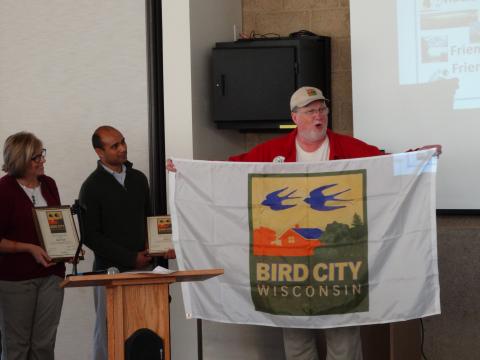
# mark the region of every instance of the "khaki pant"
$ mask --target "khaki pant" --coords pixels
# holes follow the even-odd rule
[[[360,327],[345,327],[341,328],[324,329],[327,351],[326,360],[362,360],[362,351],[360,333]],[[287,360],[319,360],[317,348],[317,336],[321,330],[315,329],[284,328],[283,333],[285,353]]]
[[[106,290],[104,286],[97,286],[93,288],[94,296],[94,302],[95,306],[96,316],[93,340],[93,360],[108,360],[108,340],[107,327],[106,294]]]
[[[63,303],[64,291],[58,286],[63,279],[54,275],[22,281],[0,281],[0,330],[2,338],[2,360],[53,360],[57,328],[59,323]]]

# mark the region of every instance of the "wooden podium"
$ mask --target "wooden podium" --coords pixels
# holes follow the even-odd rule
[[[412,360],[421,360],[421,333],[419,319],[400,322],[362,326],[361,331],[363,346],[363,351],[364,359],[373,360],[401,360],[405,359]]]
[[[72,276],[63,281],[61,287],[106,286],[108,346],[109,360],[124,360],[124,344],[126,339],[139,328],[147,328],[153,331],[164,340],[164,360],[170,360],[169,284],[176,282],[193,281],[200,281],[223,274],[223,269],[210,269],[206,270],[178,271],[167,275],[148,273],[122,273],[111,275],[88,275]]]

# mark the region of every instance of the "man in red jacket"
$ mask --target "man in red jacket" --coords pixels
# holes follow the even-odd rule
[[[322,91],[313,87],[302,87],[293,94],[290,101],[291,115],[293,122],[297,125],[297,129],[284,136],[278,137],[257,146],[246,153],[230,157],[229,161],[268,162],[314,162],[338,159],[345,159],[381,155],[382,151],[376,147],[365,143],[352,137],[337,134],[327,129],[329,109]],[[325,330],[328,360],[362,360],[362,351],[359,327],[347,327]],[[287,360],[318,360],[318,355],[316,340],[319,330],[309,329],[284,328],[283,333],[285,354]]]
[[[293,121],[298,128],[285,136],[278,137],[257,146],[246,153],[230,157],[229,161],[260,162],[308,162],[365,157],[383,154],[377,147],[369,145],[352,137],[335,133],[327,129],[329,108],[327,107],[326,100],[321,90],[311,87],[302,87],[293,94],[290,101],[291,115]]]
[[[254,162],[314,162],[339,159],[357,158],[381,155],[384,154],[380,149],[355,138],[335,133],[327,128],[329,109],[322,91],[313,87],[306,86],[295,91],[290,100],[291,117],[297,128],[288,134],[273,139],[258,145],[246,153],[230,157],[229,161]],[[342,328],[325,329],[325,334],[327,346],[327,360],[362,360],[362,351],[359,327],[344,327]],[[286,360],[319,360],[316,341],[319,330],[315,329],[307,329],[285,328],[283,332]],[[436,148],[437,154],[441,153],[441,145],[429,145],[420,149]],[[176,171],[174,164],[171,160],[167,160],[167,170]]]

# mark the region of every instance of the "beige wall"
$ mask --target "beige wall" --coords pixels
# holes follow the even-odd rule
[[[103,124],[109,124],[121,130],[125,136],[129,147],[129,158],[136,167],[148,175],[148,98],[145,15],[145,2],[126,0],[64,0],[60,1],[44,0],[1,0],[0,5],[0,143],[2,147],[6,137],[18,131],[25,130],[33,132],[40,138],[47,149],[46,173],[56,179],[63,205],[70,205],[77,198],[82,182],[96,166],[96,156],[90,141],[94,129]],[[94,318],[92,289],[88,288],[66,289],[55,352],[57,359],[80,360],[92,359],[91,346]],[[91,271],[93,254],[87,250],[86,259],[79,264],[79,271]]]
[[[480,216],[450,216],[438,216],[438,248],[441,294],[442,314],[425,319],[425,352],[428,358],[439,360],[464,359],[476,359],[480,350],[480,325],[480,303],[477,289],[480,282],[480,224]],[[352,112],[349,6],[349,0],[243,0],[243,30],[247,34],[254,30],[257,34],[276,33],[284,37],[292,32],[305,29],[321,35],[326,35],[332,38],[332,93],[334,111],[333,122],[333,130],[351,135],[353,131]],[[272,134],[265,135],[247,134],[247,148],[269,137],[276,136]]]
[[[243,0],[243,32],[248,34],[253,31],[258,34],[273,33],[286,36],[293,32],[304,29],[317,34],[331,37],[332,41],[332,103],[333,127],[335,131],[348,134],[352,134],[352,102],[351,79],[350,47],[349,0]]]

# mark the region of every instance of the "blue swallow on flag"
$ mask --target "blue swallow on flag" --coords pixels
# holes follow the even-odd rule
[[[286,195],[282,196],[279,196],[282,192],[289,188],[287,187],[277,190],[266,195],[266,196],[265,200],[261,203],[262,205],[270,207],[271,210],[277,211],[287,209],[295,206],[297,205],[285,205],[281,203],[286,200],[301,198],[299,197],[290,197],[298,190],[294,190]]]
[[[326,205],[327,202],[332,201],[340,201],[338,202],[347,201],[352,201],[345,199],[338,199],[337,196],[351,190],[349,189],[332,194],[328,195],[324,194],[324,191],[338,185],[336,184],[330,184],[321,186],[311,191],[309,194],[310,197],[305,198],[304,201],[309,204],[312,209],[320,211],[330,211],[346,207],[345,205],[330,206]]]

